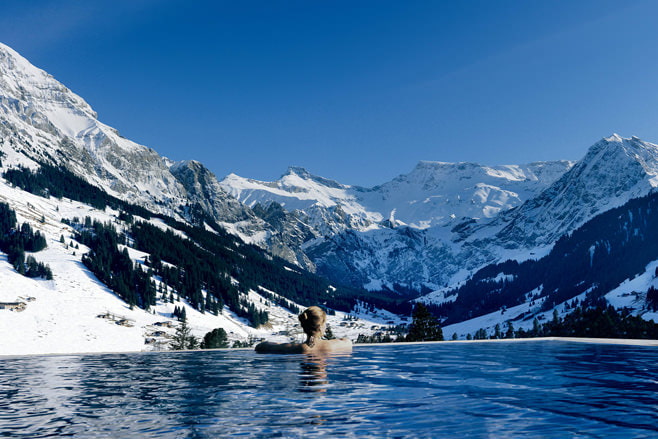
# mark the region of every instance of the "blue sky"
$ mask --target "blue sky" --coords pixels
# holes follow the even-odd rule
[[[231,172],[264,181],[278,178],[289,165],[302,166],[317,174],[349,184],[373,186],[410,171],[419,160],[470,161],[493,165],[557,159],[580,159],[592,143],[614,132],[658,143],[658,2],[642,0],[498,1],[250,1],[106,0],[83,2],[75,0],[4,0],[0,14],[0,39],[87,100],[103,120],[126,136],[175,160],[197,159],[221,177]]]

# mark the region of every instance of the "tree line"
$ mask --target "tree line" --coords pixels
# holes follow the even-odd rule
[[[22,189],[44,197],[65,197],[85,203],[99,209],[104,209],[108,206],[121,212],[120,219],[132,224],[134,216],[145,218],[159,217],[172,227],[181,231],[192,241],[212,255],[212,268],[219,267],[218,273],[225,274],[209,279],[203,279],[209,264],[203,264],[195,275],[195,267],[188,267],[189,276],[182,276],[187,284],[181,285],[182,296],[188,298],[197,308],[213,312],[225,305],[234,307],[241,301],[232,293],[212,295],[209,304],[204,303],[209,299],[201,297],[198,280],[206,287],[215,290],[229,291],[233,285],[227,279],[232,278],[239,281],[239,288],[242,293],[260,286],[279,293],[293,301],[304,304],[321,304],[338,310],[349,311],[358,299],[377,300],[365,290],[336,285],[331,288],[327,280],[297,267],[292,272],[283,267],[291,265],[282,259],[268,254],[258,247],[244,243],[224,230],[197,205],[186,206],[180,213],[189,217],[192,224],[183,223],[162,215],[157,215],[144,208],[116,198],[72,173],[66,168],[40,163],[40,169],[34,170],[23,167],[9,169],[2,175],[7,181]],[[176,257],[171,251],[164,257],[167,248],[152,240],[153,236],[159,239],[164,235],[145,226],[135,225],[130,232],[139,237],[136,241],[141,250],[145,247],[152,248],[155,263],[159,258],[177,266]],[[135,305],[146,307],[152,300],[140,291],[131,298]],[[133,272],[117,283],[130,284],[141,281],[133,266]],[[382,306],[401,304],[400,297],[381,299]],[[252,308],[249,312],[254,321],[266,321],[265,315],[259,314]],[[100,272],[106,271],[108,261],[103,260],[101,266],[95,267]],[[112,260],[123,266],[120,255],[113,254]],[[123,291],[122,296],[132,296],[121,286],[115,286]],[[169,281],[180,273],[171,272]],[[109,248],[100,251],[110,255]],[[247,302],[242,301],[243,308],[248,308]],[[176,248],[184,247],[177,243]],[[206,230],[209,225],[213,230]]]
[[[626,204],[597,216],[573,232],[560,238],[548,255],[538,260],[519,262],[511,260],[485,267],[476,273],[463,285],[453,291],[456,300],[440,305],[436,311],[450,324],[473,318],[530,301],[542,298],[542,311],[548,311],[555,306],[586,292],[585,306],[596,306],[599,299],[622,282],[644,272],[648,263],[658,258],[658,194],[651,194],[644,197],[631,200]],[[501,273],[505,279],[495,280]]]
[[[45,237],[41,232],[33,230],[29,223],[22,223],[19,228],[15,212],[7,203],[0,203],[0,250],[7,254],[8,261],[18,273],[31,278],[44,278],[48,280],[53,279],[53,275],[49,266],[36,260],[32,255],[25,257],[25,252],[39,252],[47,247],[47,243]]]

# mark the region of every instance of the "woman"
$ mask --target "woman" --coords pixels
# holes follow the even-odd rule
[[[326,328],[326,313],[319,307],[315,306],[311,306],[299,315],[299,321],[307,337],[305,343],[279,343],[265,342],[258,344],[255,348],[256,352],[263,353],[280,353],[284,354],[307,353],[325,353],[338,351],[345,352],[350,352],[352,349],[352,344],[350,340],[345,338],[333,340],[321,340]]]

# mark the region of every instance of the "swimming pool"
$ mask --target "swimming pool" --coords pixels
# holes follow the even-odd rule
[[[651,347],[538,341],[509,343],[390,345],[357,347],[351,355],[316,359],[301,356],[259,355],[249,351],[229,351],[20,357],[0,359],[0,436],[39,438],[48,436],[201,438],[210,437],[493,437],[657,437],[658,425],[655,421],[658,408],[658,350]]]

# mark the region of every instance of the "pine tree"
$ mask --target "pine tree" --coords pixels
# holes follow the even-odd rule
[[[501,328],[499,323],[498,322],[495,326],[494,333],[494,337],[495,339],[499,339],[502,338]]]
[[[198,342],[196,338],[191,334],[191,330],[187,324],[186,319],[182,319],[180,324],[176,330],[171,342],[170,346],[172,350],[181,350],[194,349],[198,346]]]
[[[510,338],[514,338],[514,328],[511,320],[507,322],[508,324],[507,330],[505,334],[505,338],[512,339]]]
[[[201,344],[201,349],[209,349],[226,348],[229,346],[228,339],[226,331],[222,328],[217,328],[207,333],[206,333]]]
[[[408,334],[405,341],[443,341],[443,334],[438,321],[429,311],[425,305],[421,303],[417,303],[414,309],[413,316],[413,320]]]

